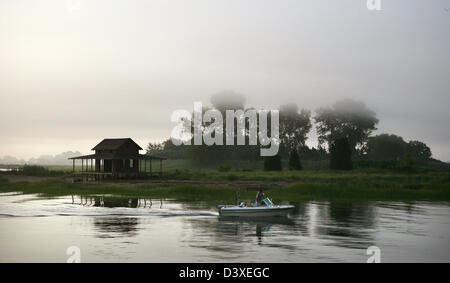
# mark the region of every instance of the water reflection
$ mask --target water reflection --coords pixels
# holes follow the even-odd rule
[[[375,226],[377,213],[375,207],[369,203],[354,203],[331,202],[324,204],[309,204],[309,209],[308,213],[316,215],[316,223],[305,223],[312,229],[311,234],[321,238],[333,240],[333,245],[341,246],[351,248],[367,248],[370,243],[374,242],[373,234],[373,230]]]
[[[304,249],[304,244],[299,243],[299,239],[312,239],[321,241],[323,246],[343,247],[354,249],[365,249],[375,242],[373,231],[376,225],[377,208],[369,203],[352,204],[348,203],[297,203],[294,211],[288,217],[259,217],[255,218],[219,217],[212,219],[183,219],[191,226],[194,235],[186,241],[191,247],[202,248],[213,251],[232,252],[239,253],[244,245],[252,245],[282,249],[292,252]]]
[[[85,196],[83,195],[77,196],[71,195],[72,204],[77,204],[85,206],[99,207],[118,208],[126,207],[133,208],[151,208],[155,205],[162,209],[163,205],[163,199],[157,199],[135,198],[116,197],[110,196]]]
[[[270,230],[272,226],[281,226],[285,225],[294,227],[296,225],[294,221],[287,217],[266,217],[244,218],[228,217],[224,217],[218,216],[218,225],[224,227],[223,232],[225,233],[229,233],[233,235],[238,235],[241,231],[244,236],[255,236],[257,239],[257,244],[260,245],[263,243],[263,238]],[[250,229],[254,227],[255,234],[250,233]]]
[[[138,235],[139,218],[135,217],[130,217],[127,215],[113,215],[115,216],[103,217],[93,217],[93,223],[94,231],[96,231],[95,237],[102,238],[134,237]],[[163,200],[161,199],[130,198],[109,196],[89,196],[81,195],[77,196],[71,195],[72,204],[77,204],[83,206],[93,207],[116,208],[150,208],[154,207],[162,209],[163,207]]]
[[[113,260],[148,261],[229,261],[252,262],[265,261],[280,262],[317,261],[349,261],[364,262],[366,258],[365,250],[372,245],[379,246],[383,252],[383,261],[449,261],[450,239],[450,209],[447,203],[440,204],[421,202],[308,202],[294,203],[295,209],[286,217],[241,218],[219,217],[216,208],[217,202],[181,202],[168,200],[101,196],[81,196],[77,195],[61,198],[44,199],[37,196],[6,194],[0,197],[0,260],[30,261],[44,252],[38,248],[33,255],[30,246],[36,247],[36,238],[43,248],[55,245],[54,255],[56,259],[68,244],[79,243],[91,261]]]
[[[101,238],[106,238],[129,237],[135,237],[138,233],[138,229],[139,219],[135,217],[95,217],[93,222],[94,230],[97,232],[96,237]]]
[[[296,203],[295,208],[288,217],[270,217],[242,218],[236,217],[190,218],[182,219],[192,227],[195,234],[202,239],[208,237],[208,241],[203,241],[199,246],[216,250],[220,249],[224,242],[238,242],[247,241],[254,238],[257,245],[263,245],[265,237],[276,237],[288,235],[283,243],[270,243],[282,247],[291,248],[296,245],[290,245],[293,236],[313,237],[329,241],[327,245],[339,246],[349,248],[362,249],[374,242],[373,231],[376,225],[377,207],[370,203],[326,202],[309,202],[305,203]],[[115,208],[163,208],[163,200],[159,200],[105,196],[72,196],[72,203],[85,206]],[[137,235],[138,218],[108,217],[110,218],[95,218],[94,223],[95,229],[102,234],[98,237],[128,236],[132,237]],[[189,202],[180,204],[181,211],[202,210],[215,210],[215,203],[201,202]],[[404,208],[396,206],[396,209],[406,209],[410,211],[414,209],[409,205]],[[199,241],[193,240],[192,245],[197,245]]]

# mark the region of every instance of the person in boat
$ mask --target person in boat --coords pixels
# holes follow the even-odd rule
[[[259,189],[259,190],[256,196],[256,205],[259,205],[257,206],[261,205],[264,197],[264,194],[262,190],[263,189]]]

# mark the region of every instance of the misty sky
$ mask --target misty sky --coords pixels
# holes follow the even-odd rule
[[[72,150],[87,152],[104,137],[131,137],[143,147],[150,141],[159,141],[168,138],[174,125],[169,119],[175,109],[192,110],[194,100],[208,104],[210,95],[225,90],[233,90],[247,96],[247,106],[270,109],[289,102],[295,102],[302,108],[314,109],[333,104],[337,99],[352,98],[361,100],[376,112],[380,121],[377,133],[389,133],[426,142],[432,149],[434,157],[450,162],[450,0],[381,0],[383,11],[368,11],[365,0],[308,0],[96,0],[81,0],[80,9],[65,0],[0,0],[0,154],[26,158]],[[309,144],[316,144],[314,129]]]

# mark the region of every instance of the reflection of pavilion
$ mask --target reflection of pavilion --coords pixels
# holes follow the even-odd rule
[[[106,196],[85,196],[81,195],[76,197],[72,195],[72,204],[77,204],[85,206],[102,207],[106,207],[113,208],[118,207],[141,208],[152,208],[155,204],[162,208],[163,204],[163,199],[157,199],[135,198],[116,197]]]

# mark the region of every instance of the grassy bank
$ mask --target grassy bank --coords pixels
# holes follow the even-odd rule
[[[270,190],[265,193],[272,198],[279,201],[328,200],[393,200],[398,201],[405,200],[450,201],[450,174],[444,173],[398,174],[386,172],[329,172],[305,171],[293,173],[288,171],[270,173],[261,171],[257,172],[232,172],[238,175],[238,179],[250,180],[275,181],[280,180],[284,182],[283,186],[274,184],[275,189]],[[139,184],[122,183],[112,184],[74,184],[59,178],[47,179],[31,182],[10,182],[3,177],[0,181],[0,192],[21,192],[27,194],[40,194],[44,196],[83,195],[103,194],[134,197],[163,198],[169,198],[187,201],[225,201],[230,202],[234,201],[236,191],[240,192],[240,200],[254,199],[255,191],[248,191],[244,188],[239,189],[235,187],[227,186],[225,181],[222,185],[212,185],[172,184],[168,185],[147,183]],[[216,179],[227,178],[225,173],[216,172],[206,179]]]

